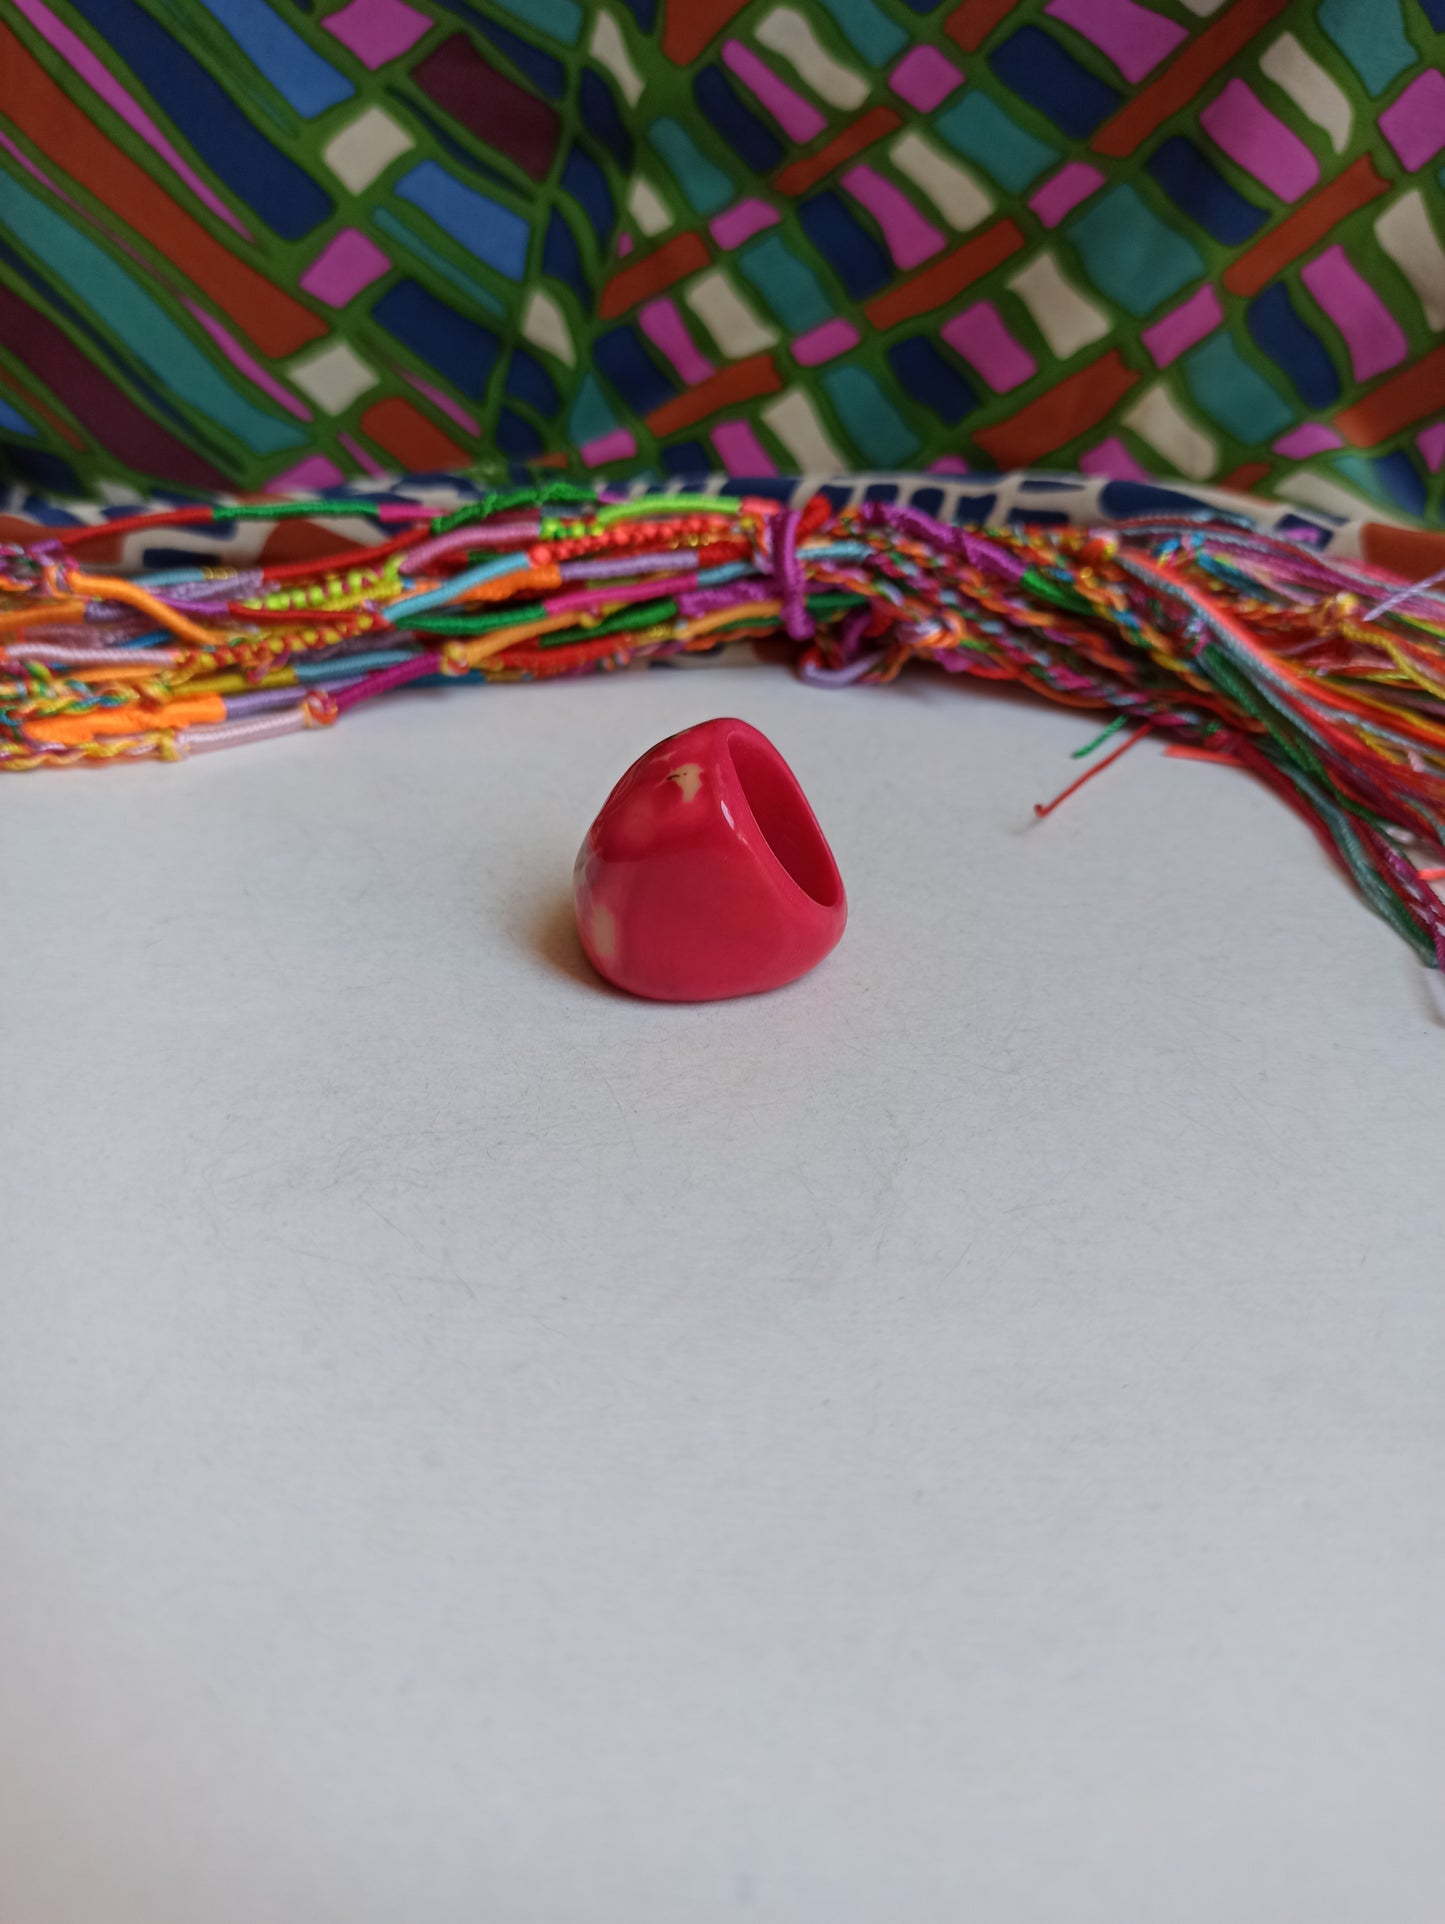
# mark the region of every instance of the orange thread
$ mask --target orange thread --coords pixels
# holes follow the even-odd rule
[[[215,640],[213,633],[190,620],[171,605],[158,599],[134,583],[123,578],[93,575],[72,567],[68,576],[69,584],[84,594],[97,599],[118,601],[142,611],[180,638],[198,646],[211,647]]]
[[[1048,803],[1034,805],[1035,817],[1043,818],[1049,815],[1084,786],[1120,758],[1155,727],[1155,722],[1152,718],[1131,734],[1121,746],[1102,759]]]
[[[177,700],[153,708],[133,704],[30,724],[25,731],[34,741],[64,745],[80,744],[104,736],[125,736],[149,731],[225,721],[225,704],[219,696],[211,695]]]

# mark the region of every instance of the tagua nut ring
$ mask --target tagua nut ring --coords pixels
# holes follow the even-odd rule
[[[773,990],[809,972],[837,946],[847,920],[846,894],[834,857],[797,779],[772,742],[744,721],[726,718],[701,723],[655,745],[630,767],[614,788],[584,839],[574,870],[574,900],[583,949],[598,972],[617,987],[650,999],[699,1002]]]

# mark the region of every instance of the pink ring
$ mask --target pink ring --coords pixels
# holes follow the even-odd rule
[[[574,898],[582,945],[597,971],[619,987],[652,999],[679,1001],[720,999],[777,988],[811,970],[836,946],[847,921],[846,895],[836,862],[798,781],[771,741],[745,722],[724,718],[701,724],[654,745],[620,779],[584,839],[574,870]]]

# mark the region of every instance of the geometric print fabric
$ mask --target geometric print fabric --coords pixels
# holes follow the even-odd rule
[[[0,14],[0,475],[59,493],[119,481],[179,488],[324,488],[385,471],[521,465],[606,475],[1060,467],[1127,480],[1161,476],[1256,490],[1325,514],[1402,513],[1440,521],[1445,466],[1445,0],[604,0],[345,0],[12,0]]]

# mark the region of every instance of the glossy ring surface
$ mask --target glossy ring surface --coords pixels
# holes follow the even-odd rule
[[[678,1001],[721,999],[778,988],[814,968],[838,943],[847,919],[846,895],[836,862],[798,781],[772,742],[744,721],[726,718],[700,724],[658,743],[631,766],[614,788],[583,841],[574,870],[574,899],[583,949],[598,972],[621,989],[652,999]]]

